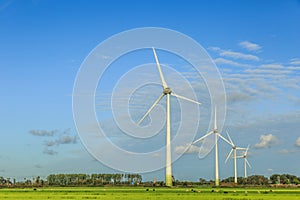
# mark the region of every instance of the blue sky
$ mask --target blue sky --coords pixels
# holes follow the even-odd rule
[[[214,60],[223,78],[227,94],[227,115],[224,128],[229,130],[234,140],[242,146],[251,145],[249,160],[252,166],[248,174],[261,174],[267,176],[274,173],[291,173],[300,176],[298,167],[300,163],[296,158],[300,155],[299,123],[300,119],[300,53],[299,49],[300,43],[300,2],[295,0],[285,1],[274,0],[254,1],[192,1],[188,3],[181,1],[45,1],[34,0],[29,1],[0,0],[0,83],[1,92],[0,117],[1,121],[0,132],[1,139],[0,154],[0,176],[19,178],[37,176],[45,176],[50,173],[72,173],[77,172],[90,173],[115,172],[97,161],[86,151],[77,134],[72,115],[72,91],[77,72],[84,59],[95,46],[112,35],[129,29],[143,27],[160,27],[172,29],[183,33],[191,37],[203,46]],[[202,159],[198,159],[197,150],[192,149],[174,163],[174,176],[180,179],[196,180],[200,177],[213,180],[213,153]],[[221,179],[232,175],[232,163],[224,164],[226,153],[231,148],[221,143],[220,164]],[[164,178],[164,169],[151,173],[143,174],[145,179]],[[171,57],[158,51],[162,63],[169,63]],[[145,51],[141,62],[153,59],[151,53],[148,58]],[[239,162],[239,175],[242,176],[242,163]],[[205,128],[200,128],[198,136],[204,135],[200,131],[206,132]]]

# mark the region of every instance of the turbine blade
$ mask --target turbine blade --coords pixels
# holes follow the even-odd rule
[[[199,104],[200,106],[201,103],[194,100],[190,99],[186,97],[184,97],[180,95],[176,94],[172,92],[171,95],[181,99],[183,99],[187,101],[189,101],[193,103]]]
[[[218,135],[219,137],[230,145],[233,146],[229,141],[220,134],[218,132]]]
[[[194,144],[202,140],[206,137],[213,133],[213,131],[212,131],[208,133],[198,139],[191,144]]]
[[[139,126],[146,117],[152,110],[159,102],[163,97],[165,95],[163,92],[159,97],[153,104],[149,109],[144,115],[138,122],[138,124]]]
[[[227,130],[226,129],[226,133],[229,139],[232,146],[235,146]]]
[[[159,73],[162,83],[164,89],[168,87],[165,80],[161,69],[160,64],[158,60],[158,58],[156,54],[156,52],[153,46],[152,48],[156,62]]]
[[[245,159],[245,160],[247,164],[250,168],[252,168],[250,164],[246,158]]]
[[[225,161],[226,164],[233,151],[233,149],[231,149],[231,150],[227,157]]]
[[[214,130],[217,130],[217,124],[216,119],[217,109],[215,105],[214,114]]]
[[[248,145],[246,150],[244,154],[246,156],[248,152],[250,145]]]

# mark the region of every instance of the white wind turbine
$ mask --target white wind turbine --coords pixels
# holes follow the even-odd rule
[[[244,177],[247,178],[247,164],[251,169],[251,166],[247,159],[248,152],[249,148],[249,144],[248,147],[247,146],[245,153],[244,151],[243,155],[237,156],[237,158],[243,158],[244,160]]]
[[[226,142],[230,144],[230,142],[219,133],[217,128],[216,115],[217,111],[215,106],[214,115],[214,126],[213,130],[208,133],[205,135],[201,137],[192,143],[193,144],[194,144],[204,139],[210,135],[213,134],[215,134],[215,186],[219,186],[219,172],[218,155],[218,139],[219,137],[225,141]]]
[[[246,148],[237,147],[233,142],[227,130],[226,132],[228,137],[230,141],[230,143],[229,143],[232,147],[232,148],[227,157],[225,161],[225,163],[227,162],[229,158],[232,154],[233,152],[234,166],[234,183],[238,184],[237,183],[237,162],[236,164],[237,153],[236,155],[237,150],[246,150]]]
[[[201,103],[183,96],[181,96],[172,92],[171,88],[169,88],[165,80],[158,60],[155,49],[153,48],[152,48],[157,66],[162,84],[163,90],[162,94],[159,97],[153,104],[145,114],[145,115],[138,121],[139,126],[146,117],[159,102],[165,95],[166,97],[166,147],[166,175],[165,179],[166,183],[166,186],[172,186],[172,167],[171,148],[171,135],[170,130],[171,126],[170,121],[170,95],[174,96],[181,99],[192,102],[192,103],[201,104]]]

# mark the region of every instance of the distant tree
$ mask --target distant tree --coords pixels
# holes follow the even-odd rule
[[[202,185],[208,184],[208,183],[205,179],[201,178],[199,178],[199,184]]]
[[[271,185],[272,184],[279,184],[280,182],[280,175],[278,174],[274,174],[270,176]]]
[[[298,177],[297,177],[294,175],[287,174],[284,174],[280,175],[280,182],[283,184],[299,184],[299,180]]]
[[[252,175],[254,176],[250,176],[246,178],[245,179],[246,184],[253,185],[268,185],[268,178],[265,177],[260,175]]]
[[[234,182],[234,177],[229,177],[227,178],[222,180],[221,182],[227,183],[231,183]]]
[[[40,176],[37,176],[35,180],[35,184],[38,185],[40,184]]]

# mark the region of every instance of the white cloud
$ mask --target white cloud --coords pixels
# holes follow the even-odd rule
[[[57,141],[56,139],[56,143],[59,145],[60,144],[76,144],[77,142],[77,138],[76,134],[75,136],[63,135],[65,136],[61,136]]]
[[[247,67],[250,65],[240,63],[226,59],[222,58],[216,58],[218,59],[214,59],[214,62],[217,64],[234,66],[243,67]]]
[[[239,47],[240,46],[243,48],[248,50],[249,51],[257,51],[261,49],[262,47],[259,45],[258,44],[247,41],[243,41],[239,43]]]
[[[46,131],[48,130],[30,130],[29,133],[35,136],[52,136],[56,134],[57,133],[59,132],[56,130]]]
[[[285,67],[283,65],[275,63],[270,63],[272,64],[264,64],[260,65],[260,68],[271,69],[284,69]]]
[[[56,142],[54,141],[45,141],[45,146],[49,146],[48,147],[56,145]]]
[[[50,149],[46,149],[42,152],[45,154],[50,155],[54,155],[58,153],[58,152],[55,151]]]
[[[154,152],[153,157],[161,157],[161,154],[157,153],[155,153]]]
[[[294,58],[290,60],[290,64],[293,65],[300,65],[300,59],[298,58]]]
[[[278,153],[285,154],[287,154],[296,153],[300,151],[296,149],[281,149],[283,150],[279,150]]]
[[[175,153],[180,154],[184,153],[189,154],[198,153],[199,151],[199,147],[195,146],[196,145],[187,144],[186,145],[176,146],[175,149]]]
[[[245,70],[246,73],[257,74],[270,74],[275,75],[290,74],[293,72],[289,70],[285,70],[271,69],[249,69]]]
[[[218,53],[219,53],[220,56],[229,57],[229,58],[238,59],[254,61],[258,61],[260,60],[259,57],[251,54],[246,54],[239,52],[237,52],[229,50],[224,50],[218,47],[209,47],[208,50]]]
[[[285,67],[290,70],[299,71],[300,69],[300,65],[298,66],[291,66]]]
[[[240,53],[241,52],[236,52],[228,50],[223,50],[222,52],[221,50],[220,56],[228,57],[236,59],[240,59],[254,61],[258,61],[260,60],[259,57],[255,56],[255,55]]]
[[[101,55],[101,58],[105,60],[111,59],[113,57],[106,55]]]
[[[222,50],[218,47],[208,47],[208,50],[216,52],[220,52]]]
[[[260,142],[254,145],[254,148],[266,148],[270,147],[269,148],[273,146],[276,146],[278,144],[278,140],[277,137],[271,134],[267,134],[269,135],[261,135],[260,138]]]
[[[300,137],[298,137],[295,143],[295,146],[300,147]]]
[[[279,72],[282,72],[286,74],[288,73],[292,73],[294,74],[298,72],[299,69],[300,71],[300,66],[291,66],[275,63],[272,63],[268,64],[263,64],[259,66],[260,70],[262,67],[262,69],[267,70],[275,70]]]
[[[233,93],[229,93],[227,96],[227,101],[231,103],[239,102],[244,101],[248,101],[253,99],[253,97],[248,93],[239,92],[235,92]]]

